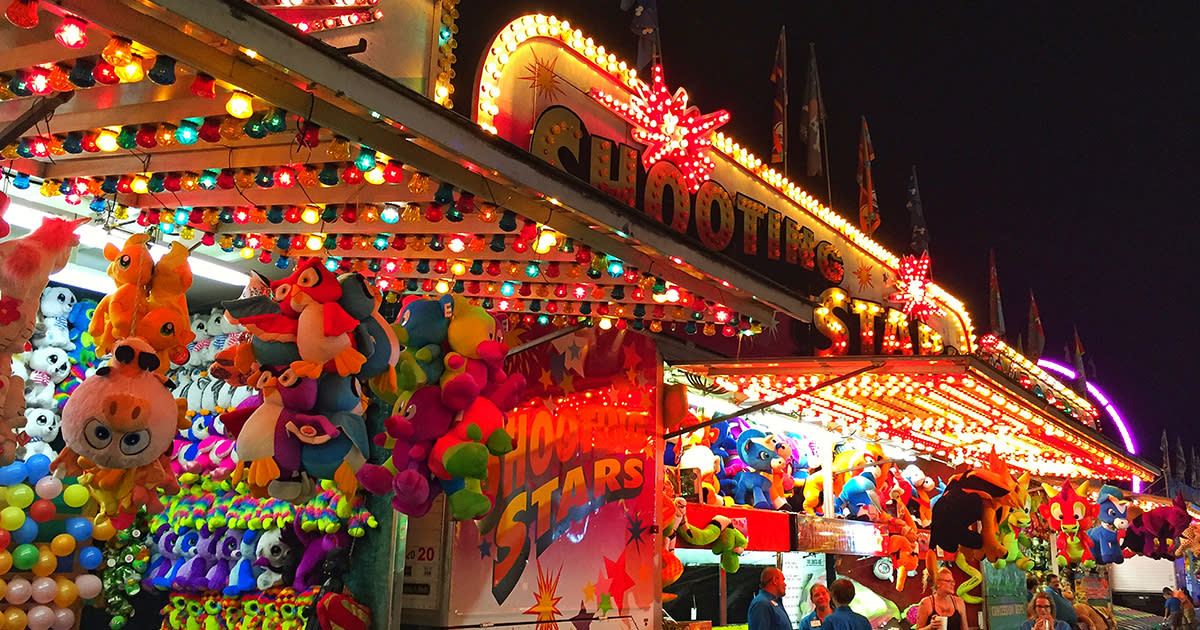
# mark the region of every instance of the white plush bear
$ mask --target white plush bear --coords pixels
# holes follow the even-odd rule
[[[75,351],[75,344],[71,342],[68,321],[77,299],[70,290],[62,287],[47,287],[42,293],[40,301],[40,311],[46,326],[45,345],[61,348],[67,351]]]
[[[209,330],[208,316],[204,314],[193,314],[190,319],[191,330],[196,336],[195,340],[188,345],[189,357],[186,365],[190,367],[201,367],[206,366],[210,363],[206,359],[211,341],[212,334]]]
[[[207,330],[212,337],[205,366],[210,365],[215,361],[217,353],[218,353],[227,346],[228,333],[232,331],[232,325],[224,318],[224,309],[214,309],[209,313]]]
[[[40,454],[45,455],[53,461],[59,454],[51,448],[49,443],[58,437],[61,424],[60,418],[53,410],[44,408],[27,408],[24,413],[26,420],[25,427],[17,432],[29,437],[27,442],[19,448],[17,454],[20,459],[26,460],[31,456]]]
[[[29,374],[25,384],[26,401],[27,407],[55,408],[54,394],[56,386],[70,376],[70,360],[66,351],[57,347],[38,348],[27,354],[26,362]]]

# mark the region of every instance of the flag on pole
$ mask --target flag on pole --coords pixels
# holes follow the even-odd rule
[[[1030,303],[1028,327],[1028,338],[1026,356],[1032,361],[1036,362],[1042,355],[1044,349],[1045,341],[1044,331],[1034,296],[1032,290],[1030,292]]]
[[[776,91],[774,102],[774,112],[772,128],[772,148],[770,160],[771,164],[783,163],[786,169],[787,117],[788,100],[787,85],[787,61],[785,27],[781,26],[774,62],[770,76],[770,81],[776,85]]]
[[[1191,456],[1190,461],[1191,465],[1190,470],[1190,485],[1194,488],[1200,488],[1200,458],[1198,458],[1194,447],[1190,447],[1190,452]]]
[[[621,11],[632,11],[631,30],[638,38],[638,50],[637,67],[639,71],[643,70],[658,56],[659,32],[659,26],[657,10],[657,0],[621,0]]]
[[[825,109],[821,95],[814,44],[810,43],[810,55],[803,107],[804,115],[804,123],[799,130],[799,134],[806,147],[806,174],[811,177],[823,174],[822,132],[825,116]]]
[[[859,216],[861,229],[869,238],[880,225],[879,206],[877,196],[872,183],[871,172],[872,163],[875,157],[869,134],[869,130],[865,117],[861,117],[861,133],[858,151],[858,166],[857,179],[859,187]]]
[[[1077,374],[1077,381],[1081,386],[1086,387],[1086,368],[1083,357],[1085,352],[1078,333],[1077,328],[1074,331],[1074,344],[1072,356],[1072,365]]]
[[[1175,455],[1175,463],[1174,475],[1177,479],[1184,480],[1187,468],[1187,462],[1182,444],[1177,436],[1176,442]]]
[[[1169,444],[1167,433],[1165,429],[1163,429],[1160,444],[1160,449],[1163,459],[1163,465],[1164,477],[1169,478],[1171,475],[1171,468]]]
[[[909,212],[911,229],[910,248],[913,254],[919,257],[928,253],[930,240],[923,213],[923,208],[920,196],[916,170],[914,165],[908,183],[906,207]]]
[[[1001,339],[1005,338],[1006,330],[1005,321],[1002,306],[997,270],[995,261],[994,250],[989,250],[989,316],[990,332]]]

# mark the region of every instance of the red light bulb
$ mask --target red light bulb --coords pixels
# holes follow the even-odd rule
[[[196,75],[190,89],[191,93],[197,96],[205,98],[215,98],[215,79],[207,74],[201,73]]]
[[[100,61],[95,66],[92,73],[94,79],[101,84],[110,85],[114,85],[120,82],[120,79],[116,73],[115,68],[109,63],[105,61]]]
[[[66,48],[77,49],[84,47],[88,43],[87,27],[87,23],[76,15],[64,15],[62,22],[55,30],[55,39]]]
[[[39,22],[38,15],[37,0],[14,0],[5,12],[5,17],[13,24],[19,27],[28,29],[36,27]]]

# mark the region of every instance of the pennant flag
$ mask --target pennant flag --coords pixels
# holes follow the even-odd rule
[[[872,163],[875,157],[866,120],[862,116],[861,121],[861,133],[858,154],[858,164],[857,179],[859,187],[859,216],[861,229],[869,238],[880,225],[879,205],[877,197],[872,183],[871,172]]]
[[[990,332],[1001,339],[1005,338],[1006,328],[1002,305],[997,271],[994,254],[994,250],[989,250],[989,316]],[[1020,343],[1017,348],[1020,349]]]
[[[787,85],[787,64],[785,27],[781,27],[774,62],[770,76],[770,81],[776,85],[776,91],[774,102],[774,114],[772,128],[772,148],[770,160],[771,164],[783,163],[786,169],[787,117],[788,100]]]
[[[1189,484],[1194,488],[1200,488],[1200,459],[1197,458],[1195,447],[1191,447],[1190,450],[1191,457],[1190,476]]]
[[[1163,459],[1163,463],[1162,467],[1164,472],[1164,477],[1169,477],[1171,473],[1170,456],[1169,443],[1167,433],[1165,429],[1163,429],[1160,445],[1160,449]]]
[[[1086,368],[1083,357],[1084,351],[1077,329],[1074,329],[1074,346],[1072,356],[1072,365],[1077,374],[1077,381],[1083,387],[1086,382]]]
[[[637,70],[642,71],[659,55],[659,26],[657,10],[657,0],[621,0],[620,8],[624,11],[632,11],[633,17],[630,26],[631,31],[638,37],[638,49]]]
[[[911,229],[910,248],[914,255],[919,256],[929,253],[929,236],[925,221],[919,190],[916,169],[913,165],[908,185],[906,207],[909,212]]]
[[[811,177],[823,174],[823,163],[822,132],[825,120],[825,109],[821,94],[815,54],[815,45],[810,42],[810,57],[804,97],[804,123],[800,129],[800,137],[806,147],[806,174]]]
[[[1187,467],[1187,462],[1182,444],[1177,436],[1176,444],[1174,465],[1175,463],[1174,475],[1177,479],[1184,480]]]
[[[1045,344],[1045,340],[1044,331],[1034,296],[1032,290],[1030,292],[1030,303],[1028,327],[1028,338],[1026,356],[1032,361],[1036,362],[1042,355]]]

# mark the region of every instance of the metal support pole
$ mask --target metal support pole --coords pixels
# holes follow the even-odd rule
[[[562,328],[538,338],[522,344],[514,348],[510,349],[506,356],[510,357],[522,352],[572,333],[573,333],[585,327],[582,325],[576,325]]]
[[[0,132],[0,146],[6,146],[13,143],[23,134],[40,121],[44,120],[60,106],[74,97],[74,91],[64,91],[51,96],[36,100],[29,108]]]
[[[719,576],[719,625],[724,626],[728,625],[727,602],[727,578],[725,570],[718,564]]]

